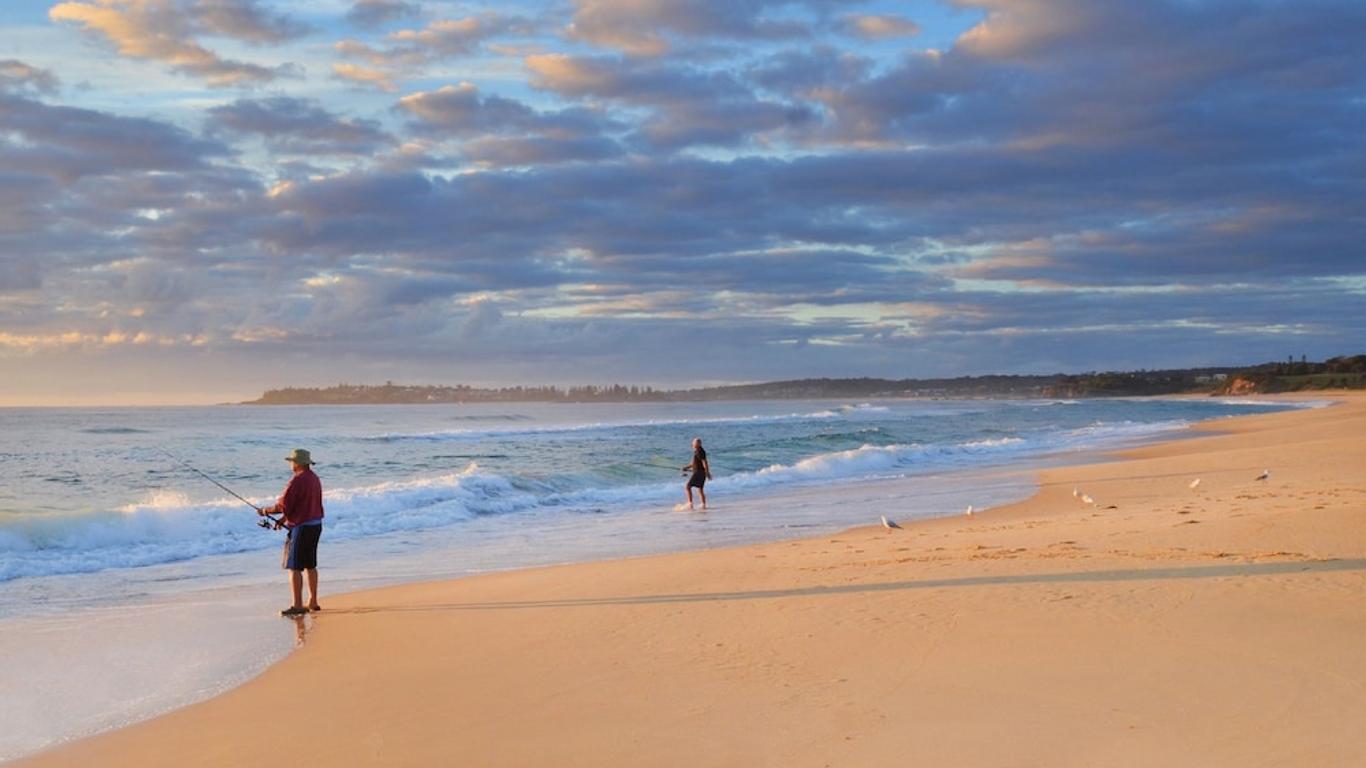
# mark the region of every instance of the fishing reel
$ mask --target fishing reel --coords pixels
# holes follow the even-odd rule
[[[272,523],[263,517],[262,519],[258,520],[258,526],[268,530],[272,528]]]

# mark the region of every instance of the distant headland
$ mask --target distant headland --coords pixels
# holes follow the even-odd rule
[[[961,398],[1146,396],[1173,394],[1235,395],[1340,388],[1366,388],[1366,355],[1332,358],[1322,362],[1293,361],[1269,363],[1249,368],[1225,367],[1043,375],[993,375],[935,379],[817,378],[673,390],[624,385],[475,387],[467,385],[340,384],[323,388],[285,388],[268,390],[258,399],[244,403],[253,405],[346,404],[416,404],[494,402],[659,402],[764,399],[917,398]]]

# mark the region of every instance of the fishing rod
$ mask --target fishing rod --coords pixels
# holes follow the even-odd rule
[[[261,509],[217,480],[180,458],[158,446],[157,450],[186,468],[194,472],[215,485],[232,496],[246,504],[259,514],[261,514]],[[259,526],[265,528],[279,528],[282,524],[280,520],[266,513],[263,520],[258,521]]]

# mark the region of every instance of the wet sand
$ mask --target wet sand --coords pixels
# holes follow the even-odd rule
[[[911,523],[891,533],[876,525],[806,540],[514,572],[334,596],[321,615],[300,621],[301,649],[248,684],[201,704],[17,762],[24,766],[457,765],[480,766],[1366,766],[1366,759],[1366,545],[1366,396],[1335,393],[1333,408],[1249,416],[1202,425],[1201,436],[1132,450],[1115,460],[1043,471],[1040,492],[1025,502],[975,515]]]

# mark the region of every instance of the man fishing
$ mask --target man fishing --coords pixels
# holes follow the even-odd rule
[[[277,503],[269,508],[257,508],[259,516],[278,514],[283,518],[275,524],[288,530],[283,559],[283,568],[289,570],[292,590],[292,606],[281,611],[282,616],[297,617],[321,609],[318,599],[317,548],[321,533],[324,514],[321,481],[311,469],[312,464],[310,452],[303,449],[296,449],[285,459],[292,464],[293,474]],[[305,572],[308,580],[309,602],[306,608],[302,600],[302,585]]]

